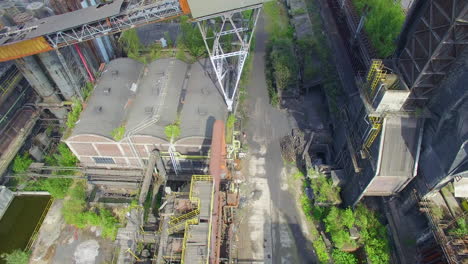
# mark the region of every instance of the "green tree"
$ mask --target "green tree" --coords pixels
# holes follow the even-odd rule
[[[181,133],[180,126],[179,122],[176,122],[172,124],[166,126],[164,130],[166,136],[169,140],[173,140],[177,139],[180,135]]]
[[[7,264],[29,264],[30,252],[26,252],[22,250],[18,249],[16,249],[9,253],[4,253],[0,255],[0,256],[6,263]]]
[[[461,218],[456,221],[458,226],[449,230],[449,234],[459,237],[463,237],[468,235],[468,228],[466,219],[462,218]]]
[[[382,264],[390,262],[390,248],[386,230],[385,226],[381,224],[375,212],[370,210],[362,204],[358,204],[354,212],[354,215],[356,219],[355,223],[359,228],[360,235],[361,241],[364,245],[364,249],[372,264]]]
[[[325,217],[324,222],[326,228],[326,232],[330,233],[330,235],[335,246],[340,249],[344,248],[346,246],[356,246],[356,242],[350,238],[349,228],[353,227],[354,221],[354,216],[349,208],[344,210],[336,207],[332,207],[329,212],[327,216]]]
[[[333,186],[333,183],[331,179],[323,175],[319,174],[318,177],[311,179],[311,185],[314,192],[316,202],[319,203],[338,203],[340,200],[339,194],[340,192],[340,188],[338,187]]]
[[[335,264],[357,264],[358,262],[357,258],[352,254],[351,253],[340,251],[342,250],[335,249],[332,253],[333,260]]]
[[[180,25],[181,33],[178,42],[181,42],[185,48],[187,48],[189,52],[192,56],[196,58],[201,56],[205,54],[205,45],[201,34],[194,24],[190,22],[188,16],[182,16]]]
[[[122,125],[122,126],[115,128],[111,133],[112,136],[114,140],[119,141],[124,138],[125,132],[125,126]]]
[[[348,208],[343,211],[342,212],[341,216],[342,224],[348,228],[349,229],[353,227],[354,225],[355,219],[353,211],[352,212],[351,208]]]
[[[366,6],[371,7],[366,17],[364,27],[375,49],[380,57],[387,57],[391,55],[395,48],[396,40],[400,32],[405,19],[405,15],[400,5],[400,1],[374,0],[353,0],[353,3],[361,14]]]
[[[140,55],[140,51],[142,47],[140,40],[140,39],[135,28],[124,31],[121,35],[119,41],[123,46],[124,50],[127,52],[127,56],[131,58],[132,57],[137,57]]]
[[[24,173],[29,167],[33,161],[30,156],[27,152],[26,152],[21,155],[17,154],[13,162],[13,166],[12,169],[14,173]]]

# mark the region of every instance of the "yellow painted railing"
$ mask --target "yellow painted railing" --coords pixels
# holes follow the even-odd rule
[[[25,249],[25,251],[29,251],[31,248],[36,239],[37,239],[39,230],[54,200],[55,199],[51,197],[51,198],[48,202],[32,234]]]
[[[372,125],[372,129],[370,133],[366,139],[364,143],[364,148],[368,150],[372,145],[375,140],[379,134],[382,128],[382,118],[380,117],[374,117],[370,116],[369,119],[371,121]]]
[[[199,224],[198,223],[198,218],[194,219],[191,219],[185,222],[185,227],[184,236],[182,244],[181,263],[181,264],[185,264],[185,253],[187,245],[187,241],[189,237],[189,225]],[[194,199],[198,199],[199,204],[198,208],[200,208],[200,200],[194,196],[193,188],[196,181],[212,181],[213,177],[209,175],[193,175],[192,177],[189,198],[190,196],[190,200]],[[210,248],[211,226],[211,219],[210,221],[208,235],[208,244],[207,242],[208,251],[208,253]],[[213,205],[213,203],[214,199],[212,198],[210,204],[210,215],[212,215]],[[213,197],[214,191],[214,183],[213,186],[212,191],[212,195],[211,197]],[[207,258],[207,262],[206,263],[208,264],[209,258],[208,256]]]

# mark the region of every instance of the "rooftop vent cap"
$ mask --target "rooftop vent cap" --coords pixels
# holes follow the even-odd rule
[[[105,88],[104,91],[105,96],[106,95],[110,95],[111,92],[111,88]]]
[[[145,107],[144,110],[145,114],[151,115],[152,113],[153,115],[153,107]]]

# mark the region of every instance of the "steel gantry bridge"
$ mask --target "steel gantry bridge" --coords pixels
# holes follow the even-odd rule
[[[246,58],[249,52],[251,41],[262,4],[268,0],[247,0],[241,1],[215,0],[115,0],[112,2],[89,7],[63,14],[28,22],[26,24],[12,27],[5,27],[0,30],[0,62],[11,60],[54,50],[60,55],[58,48],[69,46],[151,23],[155,23],[185,15],[190,15],[193,21],[197,23],[203,37],[212,64],[219,88],[230,111],[231,110]]]

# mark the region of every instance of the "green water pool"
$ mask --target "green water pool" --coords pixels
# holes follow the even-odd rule
[[[47,205],[51,197],[44,195],[26,195],[22,196],[16,196],[13,200],[0,221],[0,254],[7,252],[8,253],[15,249],[24,249],[27,245],[31,236]],[[6,263],[0,259],[0,264]]]

